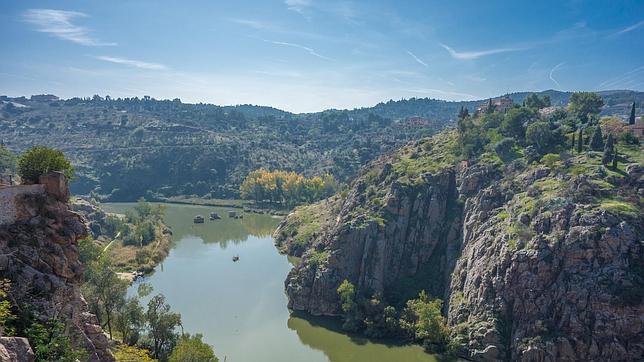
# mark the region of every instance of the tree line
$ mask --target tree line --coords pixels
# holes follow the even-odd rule
[[[338,189],[339,185],[332,175],[316,176],[309,178],[295,172],[278,170],[273,171],[269,171],[265,169],[259,169],[249,173],[240,186],[240,194],[243,199],[255,201],[258,204],[265,204],[280,205],[288,207],[292,207],[299,204],[314,202],[333,195]]]

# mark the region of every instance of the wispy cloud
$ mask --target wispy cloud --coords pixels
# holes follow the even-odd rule
[[[447,50],[450,55],[454,58],[460,60],[472,60],[487,56],[502,53],[518,51],[527,49],[525,48],[499,48],[479,51],[461,52],[457,51],[450,47],[442,43],[439,43],[441,47]]]
[[[134,67],[142,69],[153,70],[166,70],[169,68],[163,64],[147,62],[136,60],[124,58],[108,56],[96,56],[93,58],[100,60],[113,63],[118,64]]]
[[[564,62],[562,62],[556,65],[550,70],[549,75],[550,80],[555,83],[558,88],[561,88],[561,86],[559,82],[554,78],[554,73],[566,63]]]
[[[618,76],[607,80],[599,84],[598,88],[602,89],[606,89],[618,87],[626,87],[630,84],[641,82],[642,79],[644,79],[644,65],[642,65]]]
[[[406,50],[407,54],[408,54],[418,63],[424,66],[424,67],[428,67],[428,64],[426,63],[418,57],[415,54],[408,50]]]
[[[307,8],[311,6],[314,2],[311,0],[285,0],[284,2],[287,7],[287,9],[303,14]]]
[[[465,75],[464,78],[471,81],[480,83],[486,81],[486,78],[481,76],[475,75]]]
[[[439,89],[431,88],[419,88],[415,89],[406,89],[405,91],[412,93],[415,93],[435,96],[444,97],[460,97],[469,100],[479,99],[482,98],[471,94],[459,92],[443,90]]]
[[[227,20],[229,20],[229,21],[255,29],[260,30],[264,30],[268,29],[272,30],[273,26],[270,25],[256,20],[246,19],[236,18],[232,18]]]
[[[635,30],[643,26],[644,26],[644,20],[642,20],[637,23],[622,29],[621,30],[616,32],[615,35],[621,35]]]
[[[60,10],[48,9],[29,9],[23,15],[23,19],[27,22],[35,26],[36,31],[47,33],[60,39],[66,40],[86,46],[113,46],[117,43],[109,43],[101,41],[92,37],[91,32],[88,28],[74,24],[73,21],[75,19],[88,17],[88,15],[81,12]]]
[[[292,47],[304,50],[310,54],[311,55],[322,59],[329,60],[333,60],[330,58],[322,55],[318,53],[313,49],[299,44],[278,41],[264,40],[266,42],[277,45],[284,46]]]

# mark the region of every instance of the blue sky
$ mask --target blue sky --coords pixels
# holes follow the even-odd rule
[[[554,89],[563,90],[644,89],[644,1],[377,1],[312,0],[162,1],[144,0],[110,1],[0,1],[0,32],[4,35],[0,45],[0,93],[12,96],[51,93],[64,97],[102,95],[129,97],[148,95],[157,98],[180,98],[184,101],[223,104],[259,103],[297,112],[369,106],[384,100],[414,97],[429,97],[449,100],[480,99],[509,92]]]

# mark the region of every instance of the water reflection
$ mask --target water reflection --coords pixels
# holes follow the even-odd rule
[[[296,332],[301,342],[313,349],[323,352],[330,362],[363,362],[386,361],[411,362],[436,362],[441,360],[436,356],[425,353],[420,346],[410,345],[402,345],[393,341],[378,341],[374,342],[364,337],[344,333],[341,328],[341,324],[339,320],[331,318],[311,316],[293,311],[287,322],[288,328]]]

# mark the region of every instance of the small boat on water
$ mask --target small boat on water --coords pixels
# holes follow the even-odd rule
[[[204,223],[204,217],[200,215],[196,215],[193,220],[195,224],[200,223]]]
[[[217,214],[219,213],[213,212],[211,213],[210,214],[210,220],[217,220],[222,218]]]
[[[239,260],[239,256],[237,255],[236,255],[232,257],[232,261],[235,262],[237,262]]]

